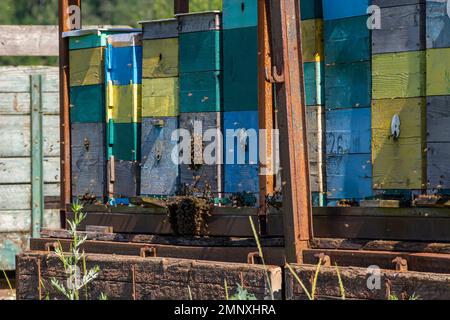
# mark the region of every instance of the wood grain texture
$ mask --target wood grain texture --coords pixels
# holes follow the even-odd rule
[[[354,108],[352,109],[345,109],[331,110],[326,113],[326,153],[330,155],[335,154],[364,153],[371,153],[371,112],[370,108]]]
[[[373,178],[373,185],[374,189],[424,189],[426,186],[426,170],[425,135],[426,111],[425,98],[412,98],[408,99],[398,99],[374,100],[372,106],[372,129],[373,133],[372,148]],[[400,119],[400,135],[398,139],[391,138],[391,122],[394,115],[398,115]]]
[[[174,195],[178,189],[179,175],[178,165],[172,161],[172,152],[177,145],[177,141],[172,139],[172,134],[178,127],[178,119],[175,117],[164,117],[162,118],[143,118],[142,123],[142,141],[141,152],[142,156],[141,177],[141,188],[140,190],[142,195]]]
[[[73,197],[83,196],[86,194],[93,195],[101,198],[105,196],[106,190],[106,157],[105,134],[105,124],[101,123],[81,123],[81,124],[71,124],[72,142],[72,193]]]
[[[414,51],[423,50],[426,48],[425,37],[425,5],[407,5],[405,6],[400,6],[384,8],[381,9],[381,29],[376,29],[372,30],[372,53],[376,54],[393,52]]]
[[[448,15],[448,5],[446,2],[438,0],[428,0],[426,4],[426,40],[427,48],[441,48],[450,47],[450,18]]]
[[[31,158],[0,158],[0,184],[29,183],[31,183]],[[43,158],[43,166],[44,182],[49,183],[58,183],[60,180],[60,166],[58,157],[53,157],[49,158]]]
[[[27,233],[31,228],[31,210],[13,210],[9,211],[1,210],[0,213],[0,233],[13,233],[22,232]],[[43,228],[48,228],[52,229],[61,227],[59,209],[46,209],[44,211],[42,224]]]
[[[371,89],[371,64],[368,62],[359,62],[348,64],[339,64],[327,66],[325,68],[325,104],[327,109],[348,108],[359,107],[364,108],[370,106],[371,98],[370,87]]]
[[[105,88],[103,84],[96,85],[70,87],[70,111],[71,123],[87,123],[104,122],[106,118],[105,93]]]
[[[142,74],[143,78],[177,77],[179,73],[179,42],[178,38],[170,38],[166,39],[143,40],[143,49]]]
[[[139,165],[136,161],[131,161],[115,160],[114,170],[114,174],[113,193],[114,198],[125,198],[134,197],[139,195],[140,175]],[[108,168],[112,168],[109,165]],[[107,175],[110,176],[110,173]]]
[[[179,23],[178,29],[180,33],[187,33],[207,31],[218,30],[222,29],[222,16],[221,12],[217,11],[212,12],[199,12],[195,13],[181,14],[177,15]]]
[[[142,90],[142,117],[168,117],[177,116],[179,113],[179,82],[178,78],[174,77],[173,78],[143,79]]]
[[[0,199],[0,210],[27,210],[31,209],[31,184],[6,184],[4,185],[0,185],[0,192],[4,195]],[[44,186],[44,196],[59,196],[59,183],[45,183]]]
[[[450,59],[447,58],[450,56],[450,48],[445,48],[441,49],[430,49],[426,51],[426,70],[427,74],[426,83],[426,94],[430,96],[437,95],[450,95]]]
[[[0,25],[0,38],[3,40],[0,43],[0,56],[58,56],[59,53],[58,48],[58,26],[36,26],[30,25],[28,26]]]
[[[48,92],[59,93],[59,77],[58,68],[53,67],[35,66],[31,66],[29,67],[0,67],[0,92],[5,93],[30,93],[30,81],[29,76],[39,74],[43,76],[42,85],[42,92]]]
[[[450,120],[450,96],[430,96],[426,98],[427,100],[427,142],[450,142],[450,126],[448,125]]]
[[[387,53],[387,54],[374,55],[372,61],[372,99],[399,98],[421,97],[425,95],[425,83],[426,61],[425,51],[417,51],[415,52]]]
[[[329,20],[366,15],[367,13],[367,9],[370,3],[370,0],[342,0],[338,1],[332,0],[323,0],[323,12],[324,20]]]
[[[257,34],[257,27],[232,29],[223,31],[224,44],[224,48],[223,52],[224,60],[223,88],[224,92],[224,111],[238,111],[257,110],[258,106],[258,94],[257,67],[258,63]]]
[[[450,168],[448,160],[450,157],[450,142],[431,142],[427,144],[427,165],[428,185],[428,189],[435,190],[450,189]]]
[[[324,36],[323,31],[324,27],[323,20],[319,19],[313,19],[309,20],[301,21],[302,42],[302,49],[304,62],[316,62],[316,54],[318,55],[320,60],[323,60],[324,52]]]
[[[327,183],[327,200],[346,199],[362,199],[372,195],[372,172],[371,157],[370,153],[368,154],[327,155],[326,161]]]
[[[180,113],[193,112],[217,112],[222,111],[222,73],[218,71],[208,71],[202,72],[185,73],[181,74],[179,79],[180,89]]]
[[[258,10],[257,1],[251,0],[224,0],[222,4],[223,16],[223,29],[230,29],[252,27],[257,26],[258,20]]]
[[[370,60],[370,31],[367,27],[367,16],[360,16],[356,17],[332,20],[326,20],[324,24],[325,61],[326,64],[341,63],[349,63]]]
[[[104,83],[104,71],[105,67],[104,62],[104,48],[100,47],[99,48],[72,50],[69,52],[70,70],[70,86],[80,86],[100,84]]]
[[[221,54],[222,46],[222,35],[221,31],[204,31],[200,32],[182,33],[179,38],[180,69],[180,73],[214,71],[221,70],[222,68]]]
[[[324,178],[323,174],[325,169],[324,152],[325,114],[321,106],[309,106],[307,109],[307,123],[308,145],[308,152],[310,168],[310,176],[311,192],[317,192],[324,189],[320,187],[320,184],[324,184]]]
[[[30,93],[0,93],[0,115],[9,115],[30,114]],[[42,104],[43,114],[58,114],[59,110],[57,108],[59,104],[59,97],[58,93],[48,92],[50,93],[42,93]]]
[[[179,33],[178,28],[179,24],[177,19],[164,19],[166,20],[149,21],[139,22],[142,24],[143,34],[143,40],[161,39],[170,38],[177,38]]]

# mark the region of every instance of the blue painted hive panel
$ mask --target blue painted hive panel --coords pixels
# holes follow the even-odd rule
[[[72,196],[76,198],[88,195],[103,199],[106,193],[106,158],[105,135],[105,123],[75,123],[71,125],[72,153],[72,160],[71,164],[72,174]]]
[[[108,45],[105,53],[106,81],[112,81],[114,85],[142,84],[142,46],[136,46],[114,47],[112,45]]]
[[[323,104],[324,100],[324,74],[325,68],[323,62],[309,62],[304,64],[305,89],[306,101],[306,105],[310,106],[314,106]],[[317,96],[320,92],[319,97]]]
[[[360,16],[358,17],[354,17],[342,19],[330,20],[324,22],[325,64],[341,63],[347,63],[370,60],[371,56],[370,43],[370,32],[367,26],[367,16]]]
[[[221,31],[205,31],[201,32],[196,32],[180,34],[179,41],[179,48],[180,52],[179,56],[180,62],[180,73],[212,71],[217,71],[222,69],[221,62],[221,43],[222,45]]]
[[[348,154],[346,155],[335,155],[327,156],[326,162],[327,180],[327,200],[338,199],[363,199],[372,195],[372,175],[371,154]]]
[[[211,71],[209,72],[187,73],[180,75],[179,83],[180,87],[180,113],[193,112],[218,112],[222,110],[221,105],[221,72],[217,71]]]
[[[223,55],[224,55],[223,87],[224,101],[224,111],[241,111],[258,110],[258,48],[257,27],[251,27],[249,28],[242,28],[223,31],[224,43]]]
[[[177,151],[174,152],[176,162],[173,161],[172,156],[174,150],[177,150],[177,139],[172,140],[172,135],[178,127],[178,119],[175,117],[162,117],[158,118],[143,118],[142,123],[142,142],[141,151],[142,155],[141,178],[141,195],[160,195],[167,196],[174,195],[177,191],[179,179],[179,167],[177,161]]]
[[[224,174],[224,192],[230,194],[247,192],[248,193],[259,193],[259,165],[240,165],[236,164],[234,165],[225,165]]]
[[[450,47],[450,24],[449,7],[448,0],[446,4],[446,2],[438,0],[428,0],[426,4],[426,48],[443,48]]]
[[[326,66],[325,75],[325,103],[327,109],[347,108],[358,107],[370,107],[371,103],[371,65],[370,60],[366,62],[359,62],[348,64],[339,64],[328,66]]]
[[[323,10],[324,20],[330,20],[351,17],[366,15],[368,8],[370,4],[370,0],[323,0]]]
[[[88,86],[70,87],[70,111],[71,123],[87,123],[104,122],[106,117],[105,112],[105,90],[103,85],[92,85]]]
[[[425,5],[408,5],[408,6],[381,8],[381,29],[374,29],[372,32],[372,50],[373,54],[408,51],[416,51],[425,49],[425,39],[424,35],[425,29]]]
[[[352,109],[346,109],[330,110],[326,112],[326,152],[328,155],[333,154],[366,153],[371,153],[371,108],[354,108]]]
[[[427,117],[427,142],[446,142],[450,143],[450,96],[428,96],[427,99]]]
[[[301,19],[304,20],[316,19],[321,18],[323,17],[322,0],[302,0],[301,2],[300,0],[301,8]]]
[[[134,197],[139,195],[139,182],[140,176],[139,169],[139,165],[136,161],[131,161],[115,160],[113,168],[114,168],[114,181],[111,181],[113,186],[113,192],[114,198],[123,198]],[[112,173],[109,173],[110,178]],[[108,160],[112,162],[112,159]],[[111,168],[111,166],[108,167]]]
[[[258,22],[258,1],[252,0],[223,0],[223,28],[226,29],[240,28],[257,26]]]

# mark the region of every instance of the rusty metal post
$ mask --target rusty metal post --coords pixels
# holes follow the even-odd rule
[[[69,10],[71,6],[77,6],[81,9],[81,0],[59,0],[59,38],[60,90],[60,148],[61,170],[61,218],[63,225],[65,222],[65,213],[66,205],[71,203],[71,151],[70,128],[70,113],[69,90],[69,46],[68,39],[62,37],[62,33],[72,29],[70,21],[71,13]],[[79,12],[81,20],[81,11]]]
[[[177,14],[185,13],[189,13],[189,0],[174,0],[174,13]]]
[[[260,144],[264,152],[259,156],[265,156],[264,163],[260,162],[259,171],[260,169],[259,182],[260,187],[259,204],[259,210],[260,230],[262,234],[266,234],[267,211],[266,196],[274,193],[274,183],[275,179],[273,171],[274,166],[273,157],[273,135],[274,121],[273,98],[273,84],[266,80],[266,70],[270,69],[272,65],[270,50],[268,12],[269,0],[258,0],[258,103],[259,129],[265,129],[264,134],[260,135]]]
[[[309,174],[306,122],[306,111],[304,89],[303,59],[301,49],[300,0],[271,0],[272,56],[274,65],[271,77],[276,83],[277,118],[280,135],[280,157],[282,182],[284,224],[284,235],[286,251],[286,258],[288,262],[302,262],[302,249],[307,248],[312,237],[312,215]]]

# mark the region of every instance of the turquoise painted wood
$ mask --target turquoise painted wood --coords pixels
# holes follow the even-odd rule
[[[300,5],[301,13],[301,20],[319,19],[323,18],[323,15],[322,0],[302,0],[300,1],[301,7]]]
[[[427,48],[443,48],[450,47],[450,21],[449,10],[450,6],[448,0],[447,2],[439,0],[428,0],[426,3],[426,38]]]
[[[354,108],[352,109],[344,109],[330,110],[326,112],[326,152],[328,155],[335,154],[363,153],[371,153],[371,108]]]
[[[326,66],[325,73],[325,104],[327,109],[362,107],[370,107],[371,103],[371,65],[370,60],[366,62],[359,62],[348,64],[339,64]]]
[[[207,72],[185,73],[180,75],[179,83],[180,85],[180,113],[206,112],[217,112],[222,111],[221,90],[222,77],[220,71],[209,71]]]
[[[106,112],[105,99],[105,90],[103,85],[92,85],[88,86],[70,87],[70,109],[71,123],[101,123],[105,121],[106,117],[105,110]]]
[[[203,32],[182,33],[179,37],[179,48],[180,52],[179,57],[179,63],[180,73],[211,71],[217,71],[222,69],[221,62],[221,52],[222,36],[221,31],[201,31]]]
[[[328,20],[324,22],[325,64],[343,63],[347,63],[370,60],[371,56],[371,51],[370,32],[367,26],[367,16],[358,16],[360,17],[343,18],[345,19]]]
[[[223,0],[223,28],[226,29],[242,28],[247,27],[253,27],[257,26],[258,22],[258,8],[257,4],[259,2],[255,0]]]
[[[324,75],[325,67],[323,62],[309,62],[304,64],[305,89],[306,101],[306,106],[311,106],[322,105],[324,102]],[[321,93],[318,98],[317,94],[318,92]]]
[[[249,28],[243,28],[227,30],[223,30],[224,44],[223,52],[224,60],[223,79],[224,111],[249,111],[258,109],[258,48],[257,27],[251,27]]]
[[[327,200],[330,201],[340,199],[363,199],[372,195],[372,175],[371,154],[348,154],[346,155],[327,155],[326,161],[327,179]]]
[[[141,145],[140,141],[141,137],[141,123],[115,123],[111,119],[107,124],[107,135],[108,157],[114,156],[116,160],[129,161],[140,161],[140,153]]]
[[[172,160],[172,152],[177,146],[177,141],[172,139],[172,134],[178,127],[178,121],[177,117],[163,117],[159,118],[143,118],[142,123],[142,144],[141,149],[142,155],[141,178],[141,195],[159,195],[166,196],[175,195],[179,185],[179,167],[177,163]]]
[[[92,48],[99,47],[105,47],[107,44],[107,37],[114,34],[123,33],[136,32],[141,30],[126,28],[128,29],[113,29],[109,30],[99,29],[88,30],[74,31],[68,32],[64,34],[67,37],[69,37],[69,49],[72,50]]]
[[[142,45],[128,46],[115,47],[111,44],[107,45],[105,53],[105,70],[106,82],[112,81],[114,85],[142,84]],[[114,37],[118,36],[109,36]]]
[[[369,0],[323,0],[323,12],[324,20],[329,20],[366,15],[367,14],[367,10],[372,1]]]

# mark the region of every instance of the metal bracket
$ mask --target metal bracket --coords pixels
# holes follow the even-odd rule
[[[260,252],[252,252],[248,254],[247,259],[247,263],[250,264],[254,264],[252,265],[259,264],[263,264],[262,258],[261,257],[259,253]]]
[[[391,262],[395,264],[395,270],[401,272],[407,272],[408,270],[408,265],[407,260],[401,257],[397,257]]]
[[[330,256],[326,255],[323,253],[313,255],[317,258],[318,258],[318,264],[320,261],[321,265],[321,266],[330,267],[331,267],[331,260]]]
[[[265,71],[265,78],[267,82],[272,83],[284,83],[285,81],[285,76],[283,71],[279,72],[276,66],[272,66],[272,70],[271,74],[266,66]]]
[[[140,248],[140,257],[145,258],[149,257],[156,258],[157,256],[157,254],[156,247],[147,246]]]

